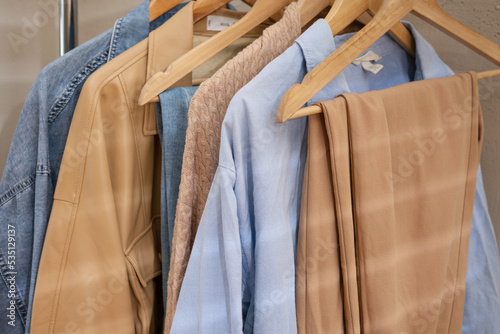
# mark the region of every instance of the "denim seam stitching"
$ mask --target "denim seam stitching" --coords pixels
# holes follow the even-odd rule
[[[38,175],[42,174],[43,175],[49,175],[51,174],[50,169],[48,165],[41,164],[37,164],[36,171],[36,173],[34,174]]]
[[[98,55],[90,60],[72,79],[70,83],[49,110],[48,116],[48,120],[49,124],[53,122],[56,118],[69,102],[75,92],[80,84],[84,81],[99,67],[106,62],[108,53],[109,53],[109,48],[106,48],[103,52]]]
[[[114,30],[113,31],[112,37],[109,49],[109,51],[106,62],[107,61],[108,62],[115,57],[116,51],[117,46],[123,18],[121,18],[116,21]]]
[[[24,191],[30,188],[35,182],[35,178],[36,174],[26,178],[20,182],[15,185],[3,195],[0,199],[0,207],[1,207],[14,198],[19,194]]]

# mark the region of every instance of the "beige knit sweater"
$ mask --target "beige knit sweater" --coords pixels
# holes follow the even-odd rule
[[[165,333],[169,333],[172,324],[181,286],[187,266],[194,240],[218,163],[221,127],[228,106],[235,93],[258,74],[265,66],[291,46],[301,33],[300,17],[296,3],[292,3],[287,8],[281,20],[264,31],[261,37],[256,40],[223,66],[208,80],[203,83],[192,98],[188,114],[188,123],[181,178],[174,230],[170,268],[167,287],[167,293],[165,327]]]

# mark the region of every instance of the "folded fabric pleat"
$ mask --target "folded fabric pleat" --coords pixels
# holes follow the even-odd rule
[[[309,151],[304,185],[299,240],[297,308],[300,333],[346,332],[351,333],[460,333],[464,306],[467,257],[476,179],[482,141],[482,119],[477,90],[477,79],[474,72],[451,77],[410,83],[380,91],[343,95],[333,100],[320,103],[324,114],[309,117]],[[338,240],[338,247],[332,244],[328,258],[315,250],[321,247],[321,240]],[[321,265],[313,266],[314,261],[321,261]]]

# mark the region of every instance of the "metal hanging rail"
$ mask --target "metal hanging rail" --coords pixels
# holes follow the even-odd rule
[[[78,43],[77,39],[78,35],[78,25],[77,4],[77,0],[60,0],[60,18],[59,20],[60,34],[59,42],[60,56],[64,55],[67,52],[76,47]]]

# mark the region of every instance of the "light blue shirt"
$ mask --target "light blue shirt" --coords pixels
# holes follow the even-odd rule
[[[229,107],[222,126],[219,164],[199,227],[179,298],[171,333],[296,333],[295,292],[295,263],[297,232],[304,168],[306,157],[307,118],[291,120],[283,124],[275,123],[276,111],[282,96],[293,84],[301,82],[305,75],[347,40],[352,34],[333,37],[327,22],[319,19],[284,53],[264,68],[262,72],[236,94]],[[487,210],[482,181],[478,179],[468,267],[464,333],[500,333],[499,268],[498,251]],[[339,94],[383,89],[412,81],[453,75],[452,70],[440,60],[432,48],[410,25],[416,43],[416,60],[412,59],[389,36],[384,36],[368,49],[383,58],[377,62],[385,67],[377,74],[367,72],[360,66],[350,65],[307,104],[335,98]]]

